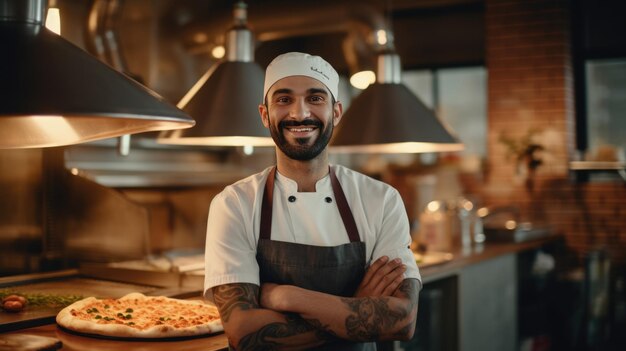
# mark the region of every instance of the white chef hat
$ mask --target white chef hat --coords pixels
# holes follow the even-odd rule
[[[323,83],[330,91],[335,100],[337,100],[339,79],[338,74],[332,66],[321,57],[298,52],[290,52],[278,56],[269,64],[266,70],[263,97],[265,98],[271,86],[281,79],[290,76],[305,76],[313,78]]]

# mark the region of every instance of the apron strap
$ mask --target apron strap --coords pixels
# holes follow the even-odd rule
[[[330,167],[329,173],[333,191],[341,217],[351,242],[360,242],[360,236],[353,216],[344,193],[332,167]],[[266,181],[262,202],[261,215],[260,230],[259,239],[271,239],[271,229],[273,202],[273,193],[276,167],[273,167],[270,172]]]
[[[335,174],[334,169],[330,166],[330,175],[331,183],[341,217],[351,242],[360,242],[360,236],[354,218],[347,201],[344,193],[338,179]]]
[[[273,167],[270,172],[266,181],[262,202],[261,214],[260,231],[259,239],[270,239],[271,237],[272,214],[273,202],[273,193],[276,167]]]

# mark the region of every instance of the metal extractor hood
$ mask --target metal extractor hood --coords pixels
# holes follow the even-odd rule
[[[242,2],[237,2],[234,8],[234,25],[226,34],[226,57],[209,69],[204,75],[180,101],[178,106],[197,120],[197,125],[191,129],[161,132],[157,142],[167,144],[225,146],[275,146],[267,130],[263,125],[257,109],[262,100],[264,73],[261,67],[254,62],[252,33],[247,26],[247,16],[246,5]]]
[[[377,81],[369,86],[358,96],[353,100],[342,118],[331,142],[331,152],[374,153],[404,153],[449,152],[463,150],[463,145],[458,140],[437,117],[433,111],[426,106],[406,86],[402,84],[400,75],[401,69],[399,56],[392,50],[379,53],[377,59]]]
[[[193,119],[150,90],[108,66],[44,27],[44,21],[47,5],[46,0],[0,0],[0,82],[2,89],[0,96],[0,149],[6,149],[60,146],[142,132],[186,128],[195,125]]]

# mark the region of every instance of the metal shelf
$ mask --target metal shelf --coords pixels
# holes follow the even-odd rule
[[[598,172],[616,171],[620,176],[622,180],[626,182],[626,161],[571,161],[569,164],[569,169],[575,171]]]

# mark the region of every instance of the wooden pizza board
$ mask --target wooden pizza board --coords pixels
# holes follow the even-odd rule
[[[59,339],[50,337],[27,334],[8,334],[4,335],[0,335],[0,351],[49,351],[61,349],[62,343]]]

